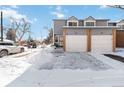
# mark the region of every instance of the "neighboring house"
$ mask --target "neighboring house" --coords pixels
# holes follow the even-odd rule
[[[117,24],[118,27],[119,25],[119,29],[117,29],[117,33],[116,36],[117,34],[116,38],[117,36],[116,41],[116,46],[119,47],[124,48],[124,19],[120,20]]]
[[[109,22],[109,19],[96,19],[91,16],[88,17],[84,19],[78,19],[74,16],[71,17],[67,19],[54,19],[54,43],[56,43],[63,47],[65,51],[70,52],[98,52],[103,53],[115,51],[116,45],[116,29],[118,29],[118,27],[115,22]]]
[[[118,26],[119,27],[116,31],[116,47],[120,48],[118,47],[123,48],[124,48],[124,19],[123,19],[118,22],[110,22],[108,23],[110,27],[111,26]]]

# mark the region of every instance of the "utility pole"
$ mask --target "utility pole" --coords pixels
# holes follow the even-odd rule
[[[1,41],[3,41],[3,12],[1,10]]]

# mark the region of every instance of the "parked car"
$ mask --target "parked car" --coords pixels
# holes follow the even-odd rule
[[[28,40],[28,48],[37,48],[37,45],[35,41],[34,40],[30,40],[29,42]]]
[[[8,54],[19,53],[24,52],[24,47],[22,46],[18,46],[15,44],[13,43],[15,42],[6,42],[2,41],[4,42],[0,42],[0,57],[7,56]]]
[[[62,47],[57,43],[54,43],[55,49],[58,48]]]

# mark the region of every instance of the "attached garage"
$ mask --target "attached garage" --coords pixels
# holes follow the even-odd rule
[[[87,50],[87,36],[79,35],[67,35],[66,38],[66,51],[71,52],[86,52]]]
[[[111,52],[112,50],[112,35],[106,35],[98,36],[100,35],[96,35],[92,36],[92,45],[91,43],[92,47],[92,52],[102,53],[106,52],[104,53],[108,52]]]
[[[86,52],[87,50],[87,33],[85,29],[79,29],[75,28],[71,29],[72,28],[67,28],[66,30],[65,28],[64,35],[64,50],[68,52]]]
[[[91,38],[92,36],[91,41],[91,46],[92,44],[91,49],[92,47],[91,51],[94,52],[101,53],[112,52],[113,50],[113,40],[112,29],[94,29],[92,30],[92,34]]]
[[[65,27],[63,31],[64,41],[64,50],[68,52],[88,52],[101,53],[105,53],[115,51],[116,45],[116,29],[110,28],[90,28],[86,27],[78,28],[80,27],[76,27],[74,28],[66,28],[65,30]]]

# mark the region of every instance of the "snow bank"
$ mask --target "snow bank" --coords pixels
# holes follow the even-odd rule
[[[0,60],[0,86],[5,86],[9,83],[11,82],[18,77],[24,72],[32,65],[23,61],[25,59],[19,60],[20,59],[7,58],[9,59],[3,58],[4,59]]]
[[[41,51],[43,49],[32,49],[34,50],[29,50],[25,52],[13,55],[11,55],[7,57],[0,58],[0,79],[1,77],[0,82],[0,86],[5,86],[7,85],[18,77],[19,77],[28,69],[32,66],[32,64],[28,62],[28,61],[37,55],[37,53]]]

